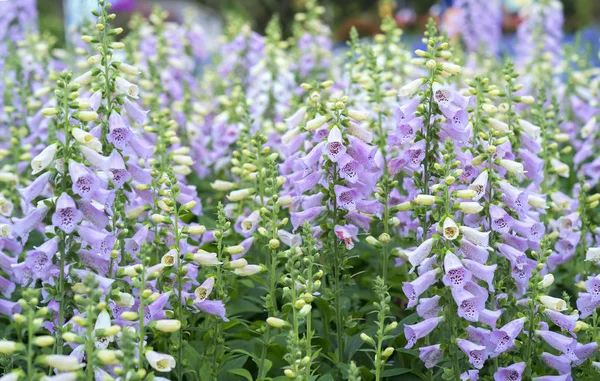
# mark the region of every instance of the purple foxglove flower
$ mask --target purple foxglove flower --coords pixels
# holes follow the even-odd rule
[[[131,174],[127,170],[125,164],[121,155],[117,150],[113,150],[110,155],[106,164],[106,167],[112,176],[112,180],[115,185],[117,189],[121,188],[125,182],[129,181]]]
[[[129,145],[137,155],[144,159],[150,158],[154,153],[154,146],[151,144],[146,142],[136,135],[132,135],[129,141]]]
[[[7,279],[2,276],[0,276],[0,291],[3,295],[6,298],[10,298],[16,287],[15,283]]]
[[[45,172],[34,180],[30,185],[24,188],[18,188],[18,191],[22,199],[25,204],[29,204],[42,193],[48,184],[51,176],[51,172]]]
[[[478,381],[479,379],[479,371],[477,370],[469,370],[467,371],[462,373],[460,376],[461,381]]]
[[[130,130],[127,126],[124,119],[117,113],[113,111],[109,118],[109,133],[107,136],[107,140],[111,143],[118,149],[122,150],[126,148],[128,142],[131,140],[132,134]]]
[[[88,168],[70,158],[68,165],[68,169],[73,183],[72,191],[76,194],[80,196],[84,199],[88,200],[93,196],[94,192],[99,185],[96,176]]]
[[[16,313],[20,313],[21,309],[20,305],[16,302],[12,302],[7,300],[1,299],[0,300],[0,314],[7,316],[11,318]]]
[[[111,290],[111,286],[115,279],[110,279],[99,275],[92,272],[88,270],[80,269],[71,269],[71,273],[81,280],[83,280],[89,276],[93,277],[98,284],[99,289],[105,294]]]
[[[479,322],[480,322],[489,326],[493,328],[496,326],[496,323],[499,318],[503,312],[503,310],[498,310],[494,311],[492,310],[484,309],[479,312]]]
[[[464,258],[477,262],[481,264],[485,264],[489,257],[489,253],[486,249],[476,245],[465,239],[461,239],[459,243],[459,249],[462,254]]]
[[[415,113],[416,109],[420,102],[419,97],[414,97],[406,103],[401,106],[393,108],[392,113],[394,118],[398,124],[405,123],[415,118]]]
[[[526,192],[522,191],[505,181],[500,181],[499,186],[501,191],[502,197],[503,202],[518,214],[522,219],[525,215],[529,209],[528,199],[528,195]]]
[[[496,270],[497,266],[496,264],[487,266],[475,261],[468,259],[463,259],[462,262],[466,269],[471,272],[472,276],[478,279],[485,281],[488,285],[488,291],[494,292],[493,282],[494,274]]]
[[[417,273],[418,275],[422,275],[427,272],[432,270],[434,265],[437,265],[437,255],[428,258],[423,261],[418,268]]]
[[[404,331],[405,337],[407,341],[405,348],[409,349],[413,347],[419,339],[424,337],[428,335],[436,328],[438,324],[445,319],[442,317],[434,317],[412,325],[404,325]]]
[[[457,314],[458,312],[458,316],[472,322],[477,322],[479,318],[479,312],[485,307],[485,303],[486,299],[481,297],[481,295],[476,295],[462,288],[452,288],[452,295],[458,307]]]
[[[544,330],[539,330],[535,332],[537,336],[539,336],[550,346],[566,355],[571,361],[577,361],[578,359],[575,353],[577,342],[575,339],[567,337],[555,332]]]
[[[436,295],[430,298],[421,298],[419,304],[416,309],[418,314],[421,318],[426,319],[437,317],[440,310],[439,304],[440,296]]]
[[[421,347],[419,349],[419,358],[424,364],[427,369],[433,368],[443,357],[443,352],[439,343],[431,346]]]
[[[104,256],[108,256],[113,248],[114,246],[115,238],[113,234],[88,227],[80,226],[76,229],[79,235],[87,244],[89,244],[94,252],[102,254]]]
[[[441,269],[434,269],[427,272],[410,282],[404,282],[402,288],[403,291],[409,301],[408,304],[408,308],[411,308],[417,305],[419,296],[424,292],[432,285],[438,280],[436,278]]]
[[[349,135],[348,137],[349,143],[348,150],[348,154],[354,158],[358,162],[368,171],[372,171],[378,168],[378,164],[376,163],[375,158],[378,148],[370,145],[357,138],[353,136]]]
[[[127,253],[133,256],[135,256],[139,251],[143,242],[145,241],[148,235],[149,229],[146,225],[142,225],[131,238],[125,239],[125,243],[124,248]]]
[[[205,300],[194,304],[200,311],[219,317],[225,322],[230,321],[225,316],[226,312],[225,307],[223,302],[219,300]]]
[[[346,152],[346,147],[344,146],[341,132],[337,126],[334,126],[330,131],[328,136],[327,143],[322,152],[327,155],[332,162],[337,163],[343,156]]]
[[[284,230],[278,230],[278,237],[281,242],[286,245],[290,247],[295,247],[299,246],[302,242],[302,239],[300,235],[290,233]]]
[[[442,279],[444,284],[451,287],[455,288],[459,288],[471,280],[471,273],[465,268],[460,260],[453,252],[447,251],[444,260],[444,268],[445,274]]]
[[[345,179],[348,183],[355,184],[358,180],[358,175],[360,167],[360,164],[349,155],[345,154],[338,160],[338,170],[341,178]]]
[[[575,350],[575,354],[579,360],[573,362],[576,366],[580,365],[593,355],[598,352],[598,344],[593,341],[587,344],[583,344],[577,343]]]
[[[124,105],[127,115],[139,125],[141,126],[144,122],[146,118],[148,111],[143,111],[137,103],[133,102],[126,97],[125,97],[124,101]]]
[[[378,218],[381,218],[383,214],[383,205],[379,201],[375,200],[356,200],[356,210],[363,213],[367,214],[372,215]]]
[[[489,211],[492,222],[491,227],[492,230],[501,233],[506,233],[509,231],[513,224],[514,219],[505,211],[501,208],[495,205],[490,205]]]
[[[13,224],[12,229],[13,233],[20,237],[21,237],[22,242],[26,242],[28,238],[30,232],[38,227],[45,217],[49,209],[48,207],[44,206],[32,210],[27,216],[19,220]]]
[[[249,237],[251,235],[255,232],[258,227],[258,223],[259,221],[260,215],[259,211],[254,211],[248,216],[240,216],[239,226],[236,222],[235,230],[241,235],[245,238]]]
[[[521,317],[520,319],[516,319],[506,324],[502,328],[493,331],[490,337],[490,343],[492,348],[495,353],[502,353],[510,349],[514,346],[514,340],[519,334],[522,330],[524,326],[526,319]]]
[[[494,381],[522,381],[522,376],[526,366],[524,362],[520,362],[503,368],[498,368],[498,371],[494,375]]]
[[[157,299],[144,308],[144,321],[146,324],[152,321],[166,318],[165,308],[169,300],[171,293],[167,292],[159,295]]]
[[[502,234],[502,241],[506,244],[514,248],[519,251],[524,252],[529,248],[528,242],[527,239],[515,235],[509,234]]]
[[[356,200],[360,197],[359,193],[356,189],[350,188],[340,185],[335,185],[334,190],[336,197],[338,207],[340,207],[349,211],[354,211],[356,208]]]
[[[545,352],[541,354],[541,358],[547,366],[557,371],[561,374],[570,374],[571,370],[571,361],[565,354],[559,355],[555,355]]]
[[[573,381],[572,377],[568,374],[563,374],[565,375],[551,376],[546,376],[536,377],[532,378],[532,381]]]
[[[513,220],[513,223],[511,227],[517,233],[531,241],[536,242],[540,242],[544,235],[545,231],[545,227],[543,223],[534,221],[534,220],[528,218],[525,221]]]
[[[372,218],[356,211],[348,212],[343,218],[349,223],[356,226],[365,231],[369,231]]]
[[[491,333],[492,332],[486,329],[469,325],[466,329],[468,336],[468,340],[476,344],[488,347],[489,342],[489,338]]]
[[[298,161],[303,165],[304,169],[310,169],[316,166],[322,156],[325,149],[325,142],[321,142],[316,145],[302,158]]]
[[[481,369],[488,357],[485,346],[478,345],[467,340],[461,339],[457,339],[457,344],[460,349],[468,356],[469,361],[476,369]]]
[[[56,210],[52,217],[52,223],[67,234],[72,233],[83,218],[83,213],[77,209],[76,203],[74,201],[67,193],[62,193],[56,203]]]
[[[415,249],[411,251],[405,253],[406,257],[413,267],[411,270],[411,274],[413,270],[414,272],[414,268],[423,262],[430,254],[433,248],[434,241],[431,237],[423,242]]]
[[[295,190],[300,194],[302,194],[314,188],[322,178],[322,174],[319,172],[313,172],[304,178],[294,183]]]
[[[391,159],[388,163],[388,168],[389,172],[393,175],[395,175],[406,166],[408,162],[406,158],[404,157],[399,157]]]
[[[290,214],[291,222],[293,227],[293,231],[295,231],[302,225],[307,221],[311,222],[316,218],[323,212],[327,209],[323,206],[318,206],[311,208],[307,209],[300,212],[291,212]]]
[[[579,314],[577,313],[570,315],[565,315],[559,312],[548,309],[545,309],[545,313],[548,318],[557,326],[563,330],[568,331],[574,337],[576,336],[574,332],[575,326],[579,318]]]
[[[84,265],[88,268],[92,269],[102,276],[104,276],[108,273],[110,264],[110,257],[103,255],[97,252],[93,252],[88,250],[80,249],[78,255]]]
[[[357,235],[358,233],[358,227],[351,225],[345,225],[341,226],[337,225],[333,228],[336,235],[345,245],[346,249],[351,250],[354,246],[354,240],[358,241]]]
[[[242,246],[243,250],[241,253],[232,255],[232,259],[235,260],[244,257],[250,248],[251,248],[254,241],[254,236],[253,238],[252,236],[245,239],[241,242],[240,241],[239,245]]]
[[[420,141],[415,143],[410,146],[409,149],[405,151],[404,156],[407,162],[407,167],[414,171],[418,170],[421,163],[425,156],[425,140]]]
[[[537,184],[543,179],[544,175],[544,160],[541,159],[536,155],[522,148],[519,152],[519,156],[521,157],[524,171],[526,177]]]

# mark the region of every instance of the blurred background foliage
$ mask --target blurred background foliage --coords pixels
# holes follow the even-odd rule
[[[320,4],[327,9],[326,17],[337,41],[346,41],[351,26],[356,26],[362,36],[372,35],[378,32],[381,18],[390,15],[395,17],[399,25],[409,34],[420,34],[429,16],[435,17],[452,5],[453,0],[321,0]],[[185,9],[191,6],[210,16],[220,20],[221,26],[229,17],[242,18],[247,21],[259,32],[263,32],[270,19],[277,14],[281,22],[284,32],[289,35],[294,14],[302,10],[305,0],[112,0],[113,4],[119,8],[117,22],[125,27],[130,15],[136,12],[148,15],[154,6],[158,5],[170,11],[172,20],[181,20]],[[564,6],[565,18],[565,32],[572,33],[597,24],[600,20],[600,0],[561,0]],[[64,41],[65,30],[64,23],[64,4],[68,1],[83,1],[81,0],[38,0],[41,29],[57,36],[60,41]],[[544,0],[505,0],[505,17],[504,28],[506,33],[511,33],[519,23],[518,11],[526,2]]]

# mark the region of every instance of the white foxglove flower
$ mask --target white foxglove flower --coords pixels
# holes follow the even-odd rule
[[[476,214],[482,211],[484,207],[480,204],[476,202],[461,202],[459,203],[458,204],[458,210],[466,214]]]
[[[368,119],[368,112],[364,111],[354,110],[348,110],[348,115],[349,117],[358,121],[363,121]]]
[[[79,128],[72,128],[71,132],[76,141],[77,141],[82,144],[87,144],[94,140],[94,138],[90,133],[83,130]]]
[[[458,227],[452,218],[448,217],[447,216],[443,223],[443,235],[446,239],[451,240],[453,240],[457,238],[459,234],[459,229]]]
[[[470,227],[464,226],[460,226],[460,231],[464,236],[467,240],[476,245],[485,248],[489,248],[489,236],[490,232],[482,232]]]
[[[512,173],[519,174],[523,174],[524,172],[524,168],[523,164],[512,160],[505,159],[501,159],[499,164],[503,167],[508,171]]]
[[[263,269],[261,266],[257,265],[247,265],[241,268],[236,268],[234,271],[235,274],[241,276],[251,276],[260,273]]]
[[[120,63],[118,67],[119,70],[124,73],[130,75],[137,75],[141,73],[139,69],[137,67],[124,63]]]
[[[86,72],[80,76],[74,79],[73,78],[73,83],[78,84],[82,86],[86,85],[92,82],[93,78],[92,72],[90,71],[88,71]]]
[[[52,368],[55,368],[62,371],[72,371],[77,370],[84,367],[86,363],[82,363],[77,357],[66,355],[49,355],[41,357],[40,362]]]
[[[227,197],[230,201],[235,202],[245,199],[254,193],[254,190],[250,188],[245,188],[247,189],[243,189],[232,191]]]
[[[537,126],[525,120],[520,120],[519,122],[521,127],[526,134],[535,139],[539,138],[540,136],[540,127]]]
[[[551,159],[551,165],[558,175],[562,177],[567,178],[569,177],[570,171],[569,166],[556,159],[552,158],[554,159]]]
[[[31,162],[32,174],[36,174],[40,172],[49,166],[53,161],[59,144],[55,143],[47,147],[34,158],[33,158]]]
[[[305,129],[309,131],[319,128],[331,118],[328,114],[324,116],[318,116],[308,121],[305,126]]]
[[[174,332],[179,331],[181,327],[181,323],[179,320],[173,319],[162,319],[160,320],[156,320],[154,323],[154,328],[159,331],[164,332],[170,333]]]
[[[562,311],[567,310],[567,305],[565,301],[559,298],[557,298],[550,296],[544,295],[539,298],[541,303],[546,307],[554,311]]]
[[[139,89],[137,85],[131,83],[125,79],[121,77],[117,77],[115,81],[115,89],[118,94],[125,94],[130,97],[136,99],[139,97]]]
[[[204,266],[214,266],[219,264],[222,263],[218,261],[217,254],[204,251],[205,250],[198,250],[198,251],[195,255],[194,253],[192,260],[198,264]]]
[[[490,128],[494,130],[503,134],[506,134],[510,132],[510,129],[507,123],[506,123],[494,118],[489,118],[489,124]]]
[[[404,96],[411,96],[416,93],[425,82],[425,78],[419,78],[412,81],[399,89],[399,95]]]
[[[595,262],[599,262],[600,260],[600,247],[595,247],[597,248],[588,248],[585,259],[587,261]]]
[[[150,350],[145,352],[145,356],[150,366],[154,369],[160,372],[170,372],[176,366],[176,362],[174,358],[170,355],[157,352]]]

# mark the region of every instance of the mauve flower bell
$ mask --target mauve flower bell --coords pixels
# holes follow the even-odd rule
[[[75,201],[66,193],[62,193],[56,203],[56,209],[52,217],[52,223],[54,225],[68,234],[72,233],[83,218],[82,212],[78,210]]]
[[[522,376],[526,366],[524,362],[520,362],[503,368],[498,368],[498,371],[494,373],[494,381],[522,381]]]
[[[419,356],[420,360],[424,363],[424,366],[428,369],[432,368],[442,359],[443,355],[440,344],[431,345],[419,348]]]
[[[506,324],[499,329],[493,331],[490,337],[490,343],[494,353],[499,354],[504,352],[510,349],[514,346],[514,340],[519,334],[523,329],[526,319],[521,317],[520,319],[516,319]]]
[[[460,260],[453,252],[447,251],[444,260],[444,268],[445,274],[442,279],[444,284],[447,286],[455,288],[459,288],[471,280],[471,273],[465,268]]]
[[[443,317],[434,317],[412,325],[404,325],[404,334],[407,341],[405,348],[408,349],[412,348],[420,338],[422,338],[430,334],[444,319]]]
[[[461,339],[457,339],[457,344],[460,349],[468,356],[469,361],[475,368],[479,369],[483,368],[483,366],[488,357],[486,349],[484,346],[478,345],[467,340]]]
[[[80,196],[84,199],[88,200],[91,198],[99,184],[97,177],[90,169],[72,159],[70,159],[68,163],[68,169],[73,184],[72,189],[74,193]]]
[[[437,274],[442,270],[438,269],[427,271],[427,272],[410,282],[404,282],[402,288],[403,291],[409,301],[408,303],[408,307],[411,308],[417,305],[418,301],[418,297],[424,292],[432,285],[436,283],[437,279]]]

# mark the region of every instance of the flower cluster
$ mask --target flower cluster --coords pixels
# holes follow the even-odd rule
[[[598,72],[584,48],[561,44],[562,9],[557,1],[534,2],[528,9],[519,30],[518,58],[498,60],[501,21],[499,1],[460,0],[462,42],[442,36],[433,20],[428,23],[421,50],[409,51],[394,20],[382,19],[381,33],[365,41],[352,28],[346,52],[334,51],[323,7],[309,0],[288,29],[273,17],[263,37],[242,20],[231,17],[212,63],[207,58],[209,38],[194,18],[172,23],[167,12],[157,8],[148,17],[132,16],[127,33],[113,25],[116,17],[106,0],[99,0],[91,23],[76,31],[81,38],[66,50],[54,48],[55,40],[37,33],[33,2],[0,2],[0,92],[0,315],[4,336],[0,343],[0,380],[238,380],[395,380],[412,374],[425,380],[590,380],[600,374],[597,338],[600,302],[600,158],[594,149],[600,142]]]

